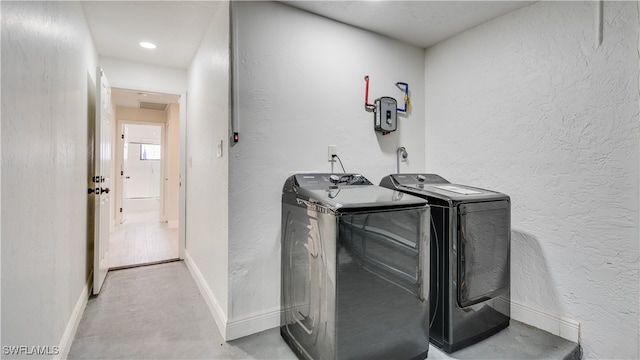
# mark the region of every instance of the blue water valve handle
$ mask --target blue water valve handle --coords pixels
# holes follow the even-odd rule
[[[402,82],[396,82],[396,86],[401,90],[403,90],[400,86],[404,86],[404,95],[405,93],[404,100],[404,108],[398,108],[397,111],[405,113],[410,109],[410,101],[408,93],[409,91],[409,87],[408,83]]]

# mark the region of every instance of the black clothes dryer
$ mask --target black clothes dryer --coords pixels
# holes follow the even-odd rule
[[[282,313],[280,333],[300,359],[425,359],[429,345],[429,208],[426,200],[374,185],[359,174],[297,174],[288,178],[283,186],[282,205],[282,265],[281,295]]]
[[[393,174],[382,179],[380,186],[400,191],[427,199],[430,205],[431,221],[431,242],[430,331],[430,342],[449,354],[486,338],[509,326],[510,318],[510,197],[502,193],[451,183],[436,174]]]

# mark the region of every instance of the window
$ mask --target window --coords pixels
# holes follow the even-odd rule
[[[161,145],[149,144],[140,144],[140,160],[160,160],[161,158]]]

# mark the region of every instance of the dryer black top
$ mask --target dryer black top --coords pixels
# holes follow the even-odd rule
[[[283,201],[291,204],[308,206],[312,204],[322,206],[333,212],[344,212],[367,211],[390,208],[424,207],[428,205],[426,200],[411,195],[374,185],[362,175],[354,174],[308,173],[310,174],[298,174],[290,176],[285,183],[283,189]]]

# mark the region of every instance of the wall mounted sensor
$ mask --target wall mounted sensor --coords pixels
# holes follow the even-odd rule
[[[394,98],[388,97],[382,97],[377,99],[376,99],[374,103],[375,107],[374,112],[374,124],[375,130],[380,132],[387,133],[397,130],[397,102]]]

